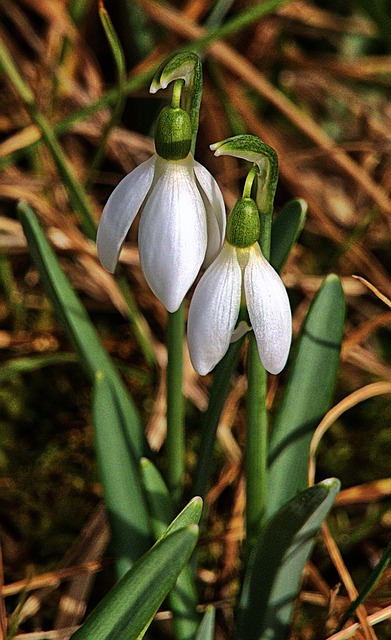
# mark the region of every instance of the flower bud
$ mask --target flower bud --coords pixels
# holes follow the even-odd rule
[[[186,158],[190,151],[192,136],[192,130],[190,118],[187,112],[180,108],[175,108],[167,106],[163,108],[158,117],[156,125],[155,142],[156,151],[159,156],[166,160],[178,160]]]
[[[258,209],[255,201],[251,198],[241,198],[235,204],[228,218],[226,236],[227,241],[232,245],[239,248],[243,248],[251,246],[258,240],[260,233],[260,221]]]

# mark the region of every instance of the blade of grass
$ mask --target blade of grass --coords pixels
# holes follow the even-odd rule
[[[97,224],[93,214],[92,209],[85,190],[74,174],[72,168],[61,147],[54,129],[44,116],[37,108],[33,94],[16,67],[4,44],[0,38],[0,66],[4,71],[13,85],[29,112],[32,119],[39,128],[56,164],[57,168],[69,195],[70,200],[79,216],[84,231],[89,238],[95,239]],[[156,361],[151,347],[145,351],[145,345],[149,342],[144,334],[144,338],[139,345],[144,349],[147,362],[154,364]],[[137,336],[141,330],[141,325],[134,313],[134,306],[128,306],[129,312],[129,320],[137,329]],[[131,298],[128,290],[125,302]]]
[[[77,362],[77,356],[72,353],[57,353],[59,354],[36,355],[16,358],[3,362],[0,369],[0,381],[6,380],[18,374],[26,373],[40,369],[44,367],[68,363],[73,363]]]
[[[117,282],[118,287],[126,304],[128,312],[127,316],[134,333],[136,339],[144,356],[146,363],[152,370],[156,368],[157,362],[155,354],[149,335],[149,331],[146,325],[146,321],[140,312],[129,287],[127,277],[119,272],[119,276]]]
[[[68,7],[68,13],[70,18],[75,26],[79,26],[81,22],[87,13],[91,4],[91,0],[70,0]],[[59,52],[57,67],[64,67],[68,51],[70,50],[72,42],[68,36],[63,37]],[[52,87],[52,104],[58,92],[60,84],[60,73],[58,72],[53,74]]]
[[[96,224],[90,203],[82,186],[78,181],[74,173],[71,165],[64,153],[56,135],[51,125],[37,107],[33,94],[19,72],[4,43],[0,37],[0,67],[6,75],[24,104],[32,119],[39,129],[51,153],[68,193],[70,200],[80,217],[80,221],[87,236],[91,238],[95,237]]]
[[[315,543],[315,538],[322,524],[333,504],[341,483],[336,479],[328,479],[304,491],[289,501],[268,521],[261,532],[246,571],[242,594],[240,599],[238,621],[238,640],[286,640],[294,605],[300,586],[302,572]]]
[[[239,32],[246,27],[252,24],[262,17],[267,15],[289,1],[290,0],[268,0],[270,1],[252,6],[237,17],[233,18],[220,27],[213,30],[204,36],[193,39],[191,44],[178,49],[174,53],[185,51],[190,49],[200,51],[216,40]],[[118,89],[115,87],[107,92],[97,100],[91,104],[84,107],[75,113],[59,122],[54,125],[53,130],[55,135],[59,136],[69,131],[76,122],[86,119],[98,111],[107,106],[116,102],[118,98]],[[138,90],[149,83],[153,77],[157,69],[165,58],[163,56],[158,60],[153,62],[153,66],[149,69],[136,77],[128,78],[125,84],[125,90],[127,95]],[[20,158],[24,153],[25,149],[30,148],[41,141],[38,140],[23,149],[8,156],[0,161],[0,168],[4,168],[8,164]]]
[[[310,444],[315,428],[329,408],[336,383],[339,365],[339,357],[344,325],[345,311],[344,295],[339,278],[331,274],[325,280],[310,307],[299,339],[295,348],[294,358],[290,370],[288,382],[272,427],[269,448],[269,462],[268,485],[274,489],[269,493],[267,505],[267,516],[271,516],[289,499],[307,486],[307,469]]]
[[[87,14],[89,10],[92,0],[70,0],[69,4],[68,9],[69,14],[74,24],[78,26]]]
[[[123,40],[126,56],[134,65],[145,59],[152,51],[155,45],[154,31],[153,31],[142,6],[134,0],[125,2],[121,2],[115,5],[116,15],[116,21],[118,25],[118,30]]]
[[[116,73],[116,84],[118,91],[118,98],[113,107],[110,118],[105,127],[100,139],[99,144],[90,164],[85,186],[86,190],[88,191],[101,164],[104,157],[106,143],[112,129],[120,119],[125,105],[126,97],[125,89],[126,73],[126,64],[124,54],[118,37],[106,8],[104,7],[103,0],[99,0],[99,16],[114,60]]]
[[[22,326],[26,315],[26,310],[22,301],[22,297],[19,292],[17,281],[14,275],[12,266],[10,260],[3,250],[0,250],[0,284],[4,292],[6,301],[9,306],[14,328],[16,329],[20,326]]]

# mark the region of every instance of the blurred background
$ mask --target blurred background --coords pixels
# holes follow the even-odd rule
[[[0,0],[0,198],[0,528],[6,609],[16,638],[68,637],[55,630],[51,636],[26,634],[76,625],[113,582],[113,572],[101,491],[95,463],[90,410],[90,384],[45,294],[30,257],[16,211],[16,202],[24,200],[35,210],[71,282],[79,294],[103,342],[119,367],[147,427],[148,438],[159,459],[164,437],[165,310],[151,294],[138,265],[136,224],[123,251],[120,270],[130,286],[126,305],[117,280],[105,272],[97,260],[93,233],[106,199],[123,176],[154,153],[153,126],[157,113],[170,97],[169,92],[150,95],[147,89],[156,66],[170,54],[188,45],[203,57],[204,89],[196,156],[217,178],[229,210],[239,196],[248,167],[230,157],[214,158],[209,144],[240,133],[254,133],[278,152],[280,169],[276,213],[290,199],[300,197],[308,202],[308,220],[283,272],[294,314],[294,335],[298,332],[311,300],[326,275],[333,272],[341,277],[347,301],[346,326],[335,403],[373,382],[391,382],[391,287],[389,273],[391,262],[391,6],[387,0],[297,0],[278,2],[190,0],[166,4],[151,0],[107,0],[105,7],[121,43],[126,79],[112,53],[95,0]],[[319,448],[317,477],[338,476],[344,488],[329,523],[357,587],[363,584],[389,540],[391,523],[390,433],[391,401],[389,391],[367,399],[341,414],[326,434]],[[242,365],[237,372],[222,418],[213,468],[213,484],[208,495],[209,523],[201,542],[200,601],[220,603],[220,637],[228,637],[231,621],[228,609],[236,590],[239,567],[238,551],[243,532],[242,446],[244,438],[243,401],[246,389]],[[306,640],[320,638],[346,603],[346,594],[337,588],[340,578],[320,542],[306,574],[291,638]],[[188,427],[187,470],[191,474],[201,412],[206,408],[210,377],[199,379],[186,359],[184,387]],[[391,572],[387,569],[367,604],[369,614],[391,603]],[[271,381],[269,399],[277,402],[285,383],[285,375]],[[391,637],[391,627],[387,622],[375,627],[379,640]],[[31,598],[31,585],[42,587]],[[36,584],[36,576],[44,573],[45,581]]]

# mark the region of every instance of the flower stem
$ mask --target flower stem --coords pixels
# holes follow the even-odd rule
[[[168,357],[166,375],[167,405],[167,433],[166,442],[167,464],[167,481],[174,503],[178,505],[181,499],[185,467],[185,441],[184,418],[184,401],[182,391],[183,351],[184,327],[184,313],[185,305],[184,301],[175,313],[168,313],[167,334],[167,347]]]
[[[250,198],[253,184],[254,181],[257,176],[258,172],[258,167],[255,165],[249,172],[247,176],[243,190],[243,198]]]
[[[266,408],[267,374],[260,361],[254,333],[249,334],[247,373],[248,379],[247,404],[247,426],[245,463],[246,485],[246,520],[247,542],[248,551],[252,548],[260,529],[265,511],[266,500],[267,450],[267,413]]]
[[[172,94],[171,106],[174,108],[180,108],[181,104],[181,98],[182,90],[184,85],[184,81],[183,79],[179,79],[174,82]]]
[[[267,444],[268,418],[266,405],[267,387],[267,373],[260,360],[256,340],[252,331],[249,337],[247,372],[248,378],[246,450],[245,470],[246,480],[246,516],[247,552],[249,553],[255,542],[262,526],[266,509],[267,495]],[[266,194],[266,198],[262,197],[266,202],[260,212],[261,231],[260,242],[262,253],[268,261],[270,254],[270,248],[273,202],[275,188],[274,180]],[[261,200],[261,194],[257,193],[257,201]]]

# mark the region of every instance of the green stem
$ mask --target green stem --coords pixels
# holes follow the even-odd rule
[[[255,165],[254,166],[249,172],[246,178],[245,184],[243,190],[243,198],[250,198],[251,196],[252,188],[254,181],[257,176],[258,172],[258,167],[259,166]]]
[[[246,526],[248,551],[252,548],[260,529],[265,511],[267,492],[266,484],[267,466],[267,428],[268,424],[266,406],[267,374],[260,361],[255,337],[252,332],[249,336],[247,373],[248,379],[247,404],[247,422],[245,468],[246,482]]]
[[[184,417],[184,401],[182,391],[183,351],[184,327],[184,317],[185,303],[183,302],[175,313],[168,313],[167,332],[167,349],[168,355],[166,375],[167,405],[167,433],[166,442],[167,464],[167,481],[174,503],[178,506],[182,495],[185,466],[185,440]]]
[[[179,79],[174,82],[174,84],[172,94],[172,99],[171,106],[174,108],[180,108],[181,106],[181,100],[182,90],[184,85],[184,81],[183,79]]]
[[[257,538],[263,523],[266,510],[267,496],[267,446],[268,418],[266,405],[267,387],[267,373],[260,360],[254,333],[249,334],[247,374],[248,378],[246,450],[245,466],[246,484],[246,517],[247,549],[249,553]],[[260,241],[262,253],[268,261],[270,254],[270,249],[273,203],[275,187],[274,180],[271,185],[267,182],[268,194],[257,194],[257,204],[262,197],[264,208],[260,212],[261,232]]]

